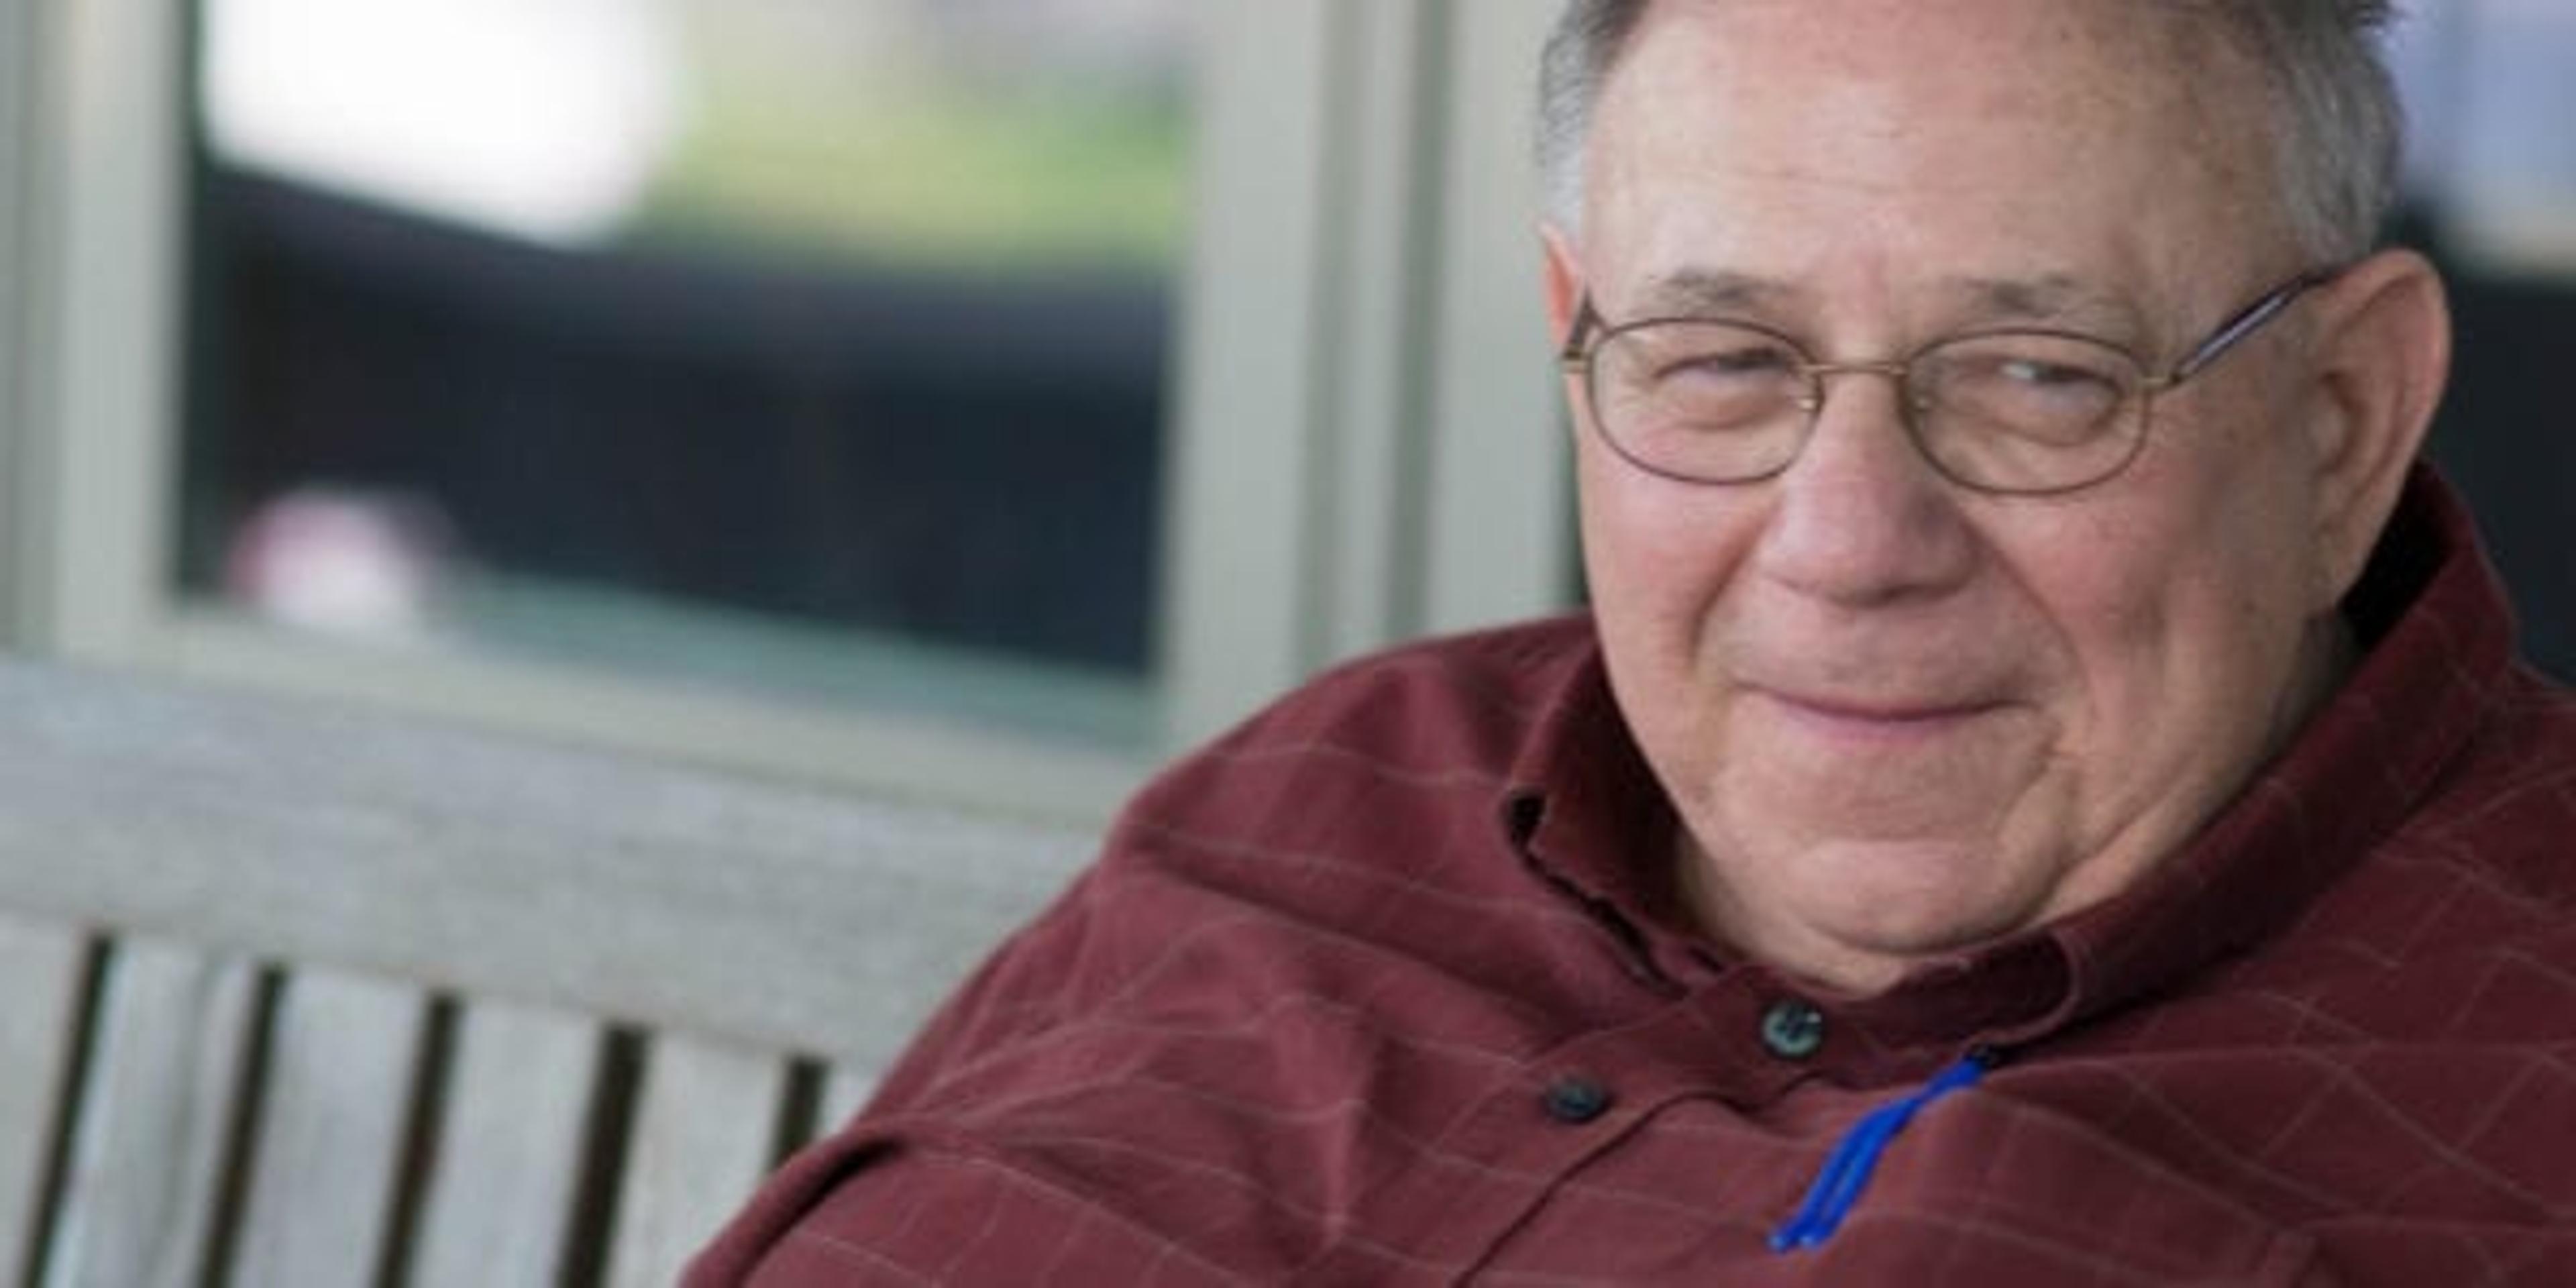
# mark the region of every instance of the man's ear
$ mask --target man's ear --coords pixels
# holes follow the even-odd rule
[[[2316,485],[2319,565],[2326,605],[2339,601],[2358,579],[2391,514],[2428,431],[2448,376],[2453,337],[2444,288],[2434,267],[2417,252],[2390,249],[2356,264],[2324,290],[2316,362],[2322,402],[2310,420]]]
[[[1561,345],[1567,337],[1584,290],[1584,277],[1570,237],[1554,223],[1542,223],[1540,227],[1545,264],[1544,283],[1551,341]]]

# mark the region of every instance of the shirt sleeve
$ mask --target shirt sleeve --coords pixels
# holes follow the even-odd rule
[[[1049,1205],[1043,1188],[1025,1183],[924,1109],[934,1088],[989,1057],[1042,1035],[1075,1005],[1069,994],[1085,981],[1093,875],[1087,874],[983,963],[923,1028],[883,1079],[861,1115],[788,1161],[694,1261],[683,1280],[685,1288],[782,1287],[810,1284],[917,1283],[951,1276],[957,1259],[974,1256],[970,1237],[990,1218],[989,1236],[1026,1250]],[[985,1268],[1002,1280],[1006,1267]]]
[[[1207,1266],[1189,1275],[1191,1254],[1176,1242],[965,1141],[888,1135],[865,1130],[825,1148],[805,1174],[786,1174],[690,1269],[685,1288],[851,1288],[864,1285],[977,1284],[1125,1284],[1215,1282],[1223,1278]]]

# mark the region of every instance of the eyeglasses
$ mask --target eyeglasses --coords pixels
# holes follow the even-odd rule
[[[2189,380],[2287,309],[2300,295],[2340,275],[2337,270],[2312,270],[2283,281],[2231,316],[2160,375],[2123,347],[2098,337],[2047,329],[1992,329],[1936,340],[1898,361],[1817,362],[1787,334],[1754,323],[1724,319],[1656,318],[1610,325],[1585,298],[1559,362],[1581,380],[1596,429],[1614,452],[1645,471],[1681,481],[1714,484],[1758,481],[1784,472],[1801,451],[1824,403],[1827,376],[1877,374],[1899,383],[1901,421],[1920,452],[1944,477],[1971,490],[2020,496],[2067,492],[2101,482],[2127,468],[2143,447],[2154,397]]]

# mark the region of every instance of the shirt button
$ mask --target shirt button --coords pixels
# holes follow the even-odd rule
[[[1760,1034],[1763,1045],[1774,1057],[1790,1061],[1803,1061],[1815,1055],[1824,1044],[1826,1025],[1824,1014],[1811,1003],[1794,998],[1775,1002],[1762,1017]]]
[[[1611,1092],[1598,1082],[1582,1077],[1569,1077],[1558,1080],[1548,1087],[1542,1097],[1542,1107],[1549,1117],[1559,1123],[1571,1126],[1585,1125],[1599,1119],[1611,1106],[1613,1099]]]

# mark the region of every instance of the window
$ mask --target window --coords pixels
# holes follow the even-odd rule
[[[1147,744],[1172,288],[1185,233],[1187,14],[1183,0],[549,0],[202,0],[179,559],[182,588],[283,625],[407,648],[455,637],[482,648],[1135,748]]]
[[[2576,118],[2576,83],[2565,74],[2576,53],[2576,10],[2547,0],[2474,0],[2470,3],[2411,8],[2395,53],[2414,128],[2408,183],[2428,217],[2439,222],[2443,242],[2466,264],[2513,275],[2576,279],[2576,152],[2568,149],[2563,122]]]
[[[1018,813],[1098,819],[1154,764],[1333,659],[1405,636],[1540,611],[1566,600],[1566,465],[1538,293],[1524,99],[1552,0],[470,0],[0,0],[0,127],[10,235],[0,239],[0,307],[21,336],[0,418],[10,543],[0,596],[18,650],[278,689]],[[402,56],[264,127],[253,105],[297,48],[390,43]],[[530,108],[513,81],[567,48],[589,60]],[[428,84],[438,111],[370,119],[361,98]],[[394,131],[354,147],[316,124]],[[473,133],[491,108],[515,137]]]

